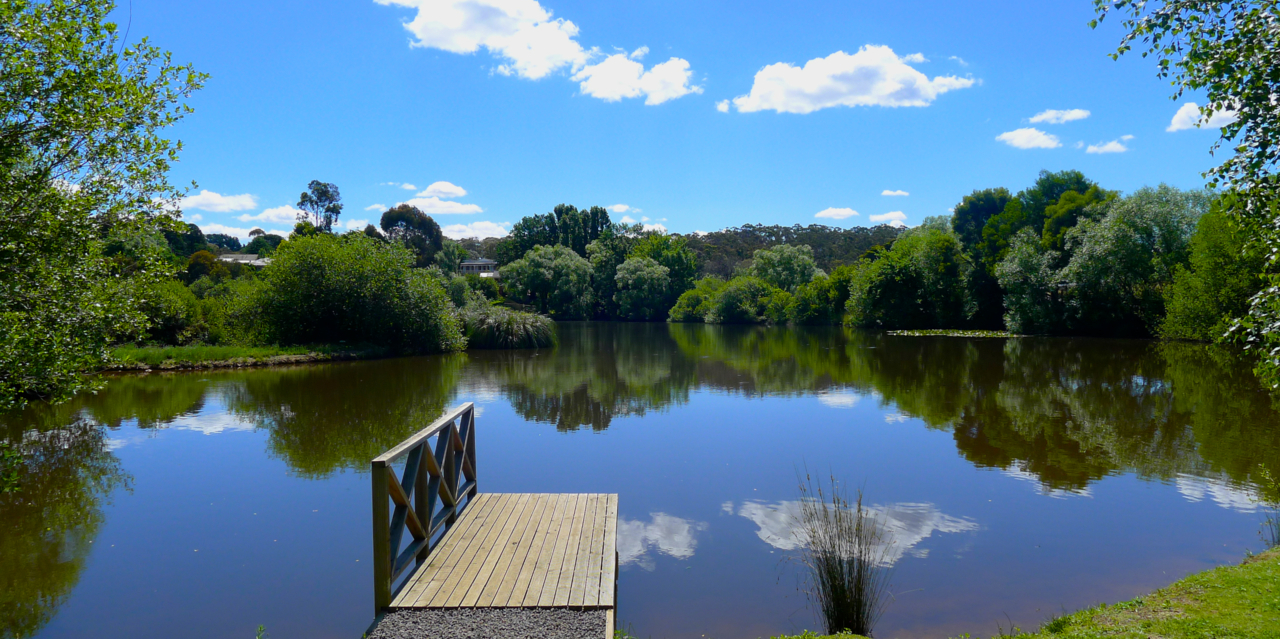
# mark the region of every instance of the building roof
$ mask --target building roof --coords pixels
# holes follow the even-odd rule
[[[470,259],[462,261],[461,264],[470,264],[474,265],[485,264],[496,264],[497,262],[493,260],[486,258],[479,258],[477,259]]]

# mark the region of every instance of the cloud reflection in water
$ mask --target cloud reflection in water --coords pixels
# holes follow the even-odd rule
[[[619,563],[623,566],[634,564],[648,571],[653,571],[656,566],[653,556],[648,552],[655,547],[658,552],[682,560],[693,556],[697,543],[696,534],[709,528],[707,523],[675,517],[660,512],[651,514],[651,522],[646,522],[619,518],[617,536]]]
[[[935,533],[956,533],[977,531],[979,524],[968,518],[957,518],[939,512],[932,504],[899,503],[886,506],[874,506],[867,509],[887,529],[886,542],[893,545],[884,554],[887,564],[893,564],[908,552],[917,557],[927,556],[927,550],[913,551],[914,546]],[[739,507],[738,514],[754,522],[759,528],[757,534],[763,541],[780,550],[792,550],[802,547],[807,543],[799,524],[800,501],[787,501],[768,503],[749,501]]]

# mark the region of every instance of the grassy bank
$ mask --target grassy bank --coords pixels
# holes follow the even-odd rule
[[[1146,639],[1269,638],[1280,638],[1280,548],[1248,558],[1240,565],[1222,567],[1191,575],[1167,587],[1126,602],[1102,605],[1052,619],[1033,632],[1014,631],[1013,635],[1027,639]],[[808,634],[798,637],[779,637],[774,639],[847,639],[853,635],[823,637]]]
[[[124,346],[113,349],[112,355],[116,362],[109,370],[189,369],[200,368],[234,368],[336,360],[369,359],[387,355],[387,349],[367,345],[353,346],[340,344],[284,347],[273,346],[259,347],[221,346],[198,345],[194,346]]]

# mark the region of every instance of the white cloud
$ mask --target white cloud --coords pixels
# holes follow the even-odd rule
[[[196,195],[185,197],[179,200],[179,209],[196,209],[220,213],[249,210],[257,207],[257,198],[251,194],[231,195],[223,195],[207,190],[202,190]]]
[[[656,231],[662,233],[667,233],[668,229],[664,225],[659,223],[653,224],[644,224],[642,230],[646,232],[652,231]]]
[[[850,208],[838,208],[830,207],[815,214],[815,218],[833,219],[840,220],[859,215],[858,212]]]
[[[671,516],[660,512],[651,514],[651,521],[647,523],[636,520],[619,519],[617,527],[617,541],[620,566],[635,564],[646,570],[651,571],[656,567],[654,560],[649,555],[649,550],[656,548],[658,552],[680,560],[688,559],[694,555],[697,543],[696,537],[698,533],[707,529],[709,524]]]
[[[367,219],[353,219],[345,221],[345,227],[349,230],[361,230],[371,222]]]
[[[605,207],[607,210],[614,213],[641,212],[641,209],[630,206],[626,204],[615,204]]]
[[[418,197],[434,197],[450,199],[467,196],[467,191],[463,188],[446,181],[438,181],[431,184],[423,191],[417,194]]]
[[[417,189],[417,187],[410,183],[403,183],[398,186],[403,189],[412,191]]]
[[[477,205],[443,200],[437,197],[416,197],[402,203],[416,207],[426,214],[470,214],[479,213],[484,210]]]
[[[241,221],[253,221],[266,222],[287,223],[296,222],[298,214],[302,212],[290,205],[283,205],[278,207],[269,208],[256,215],[243,214],[237,218]]]
[[[200,225],[200,228],[206,235],[214,233],[230,235],[245,241],[249,238],[249,233],[253,228],[244,228],[232,227],[215,223]],[[286,230],[267,230],[267,234],[275,234],[284,237],[288,237],[292,231]]]
[[[1061,146],[1059,139],[1055,136],[1033,128],[1022,128],[1003,133],[995,138],[999,141],[1004,142],[1010,146],[1021,149],[1044,148],[1056,148]]]
[[[591,53],[575,40],[579,28],[568,20],[552,18],[552,13],[544,8],[535,0],[375,0],[378,4],[399,6],[418,10],[413,19],[405,22],[404,26],[413,36],[412,46],[438,49],[459,54],[471,54],[483,47],[504,62],[496,70],[501,74],[537,80],[562,69],[579,70],[588,62]]]
[[[962,58],[958,56],[949,56],[949,60],[956,62],[963,67],[969,66],[969,63]]]
[[[1091,115],[1090,111],[1082,109],[1058,110],[1050,109],[1041,112],[1029,119],[1031,123],[1038,123],[1043,122],[1053,124],[1060,124],[1077,120],[1085,119]]]
[[[909,196],[909,193],[903,190],[883,190],[881,194],[882,196],[899,197],[904,197]]]
[[[902,57],[902,60],[907,63],[916,64],[921,63],[925,63],[929,61],[922,53],[913,53]]]
[[[202,215],[198,214],[194,214],[185,218],[190,222],[197,222],[203,219]]]
[[[870,216],[869,220],[874,223],[880,223],[887,222],[891,224],[896,223],[900,224],[905,222],[907,216],[901,211],[893,211],[882,214],[874,214]]]
[[[975,79],[952,76],[939,76],[932,79],[907,64],[910,60],[898,57],[888,46],[866,45],[853,55],[838,51],[825,58],[816,58],[799,67],[783,62],[766,66],[757,73],[750,94],[733,98],[733,105],[741,112],[768,110],[792,113],[809,113],[820,109],[839,106],[924,107],[933,102],[937,96],[948,91],[973,86]]]
[[[619,221],[620,223],[627,224],[634,224],[638,221],[628,215],[624,215]]]
[[[383,204],[379,203],[375,203],[368,206],[363,209],[366,211],[384,211],[388,208]]]
[[[573,80],[580,82],[580,89],[583,94],[613,102],[626,98],[645,96],[645,105],[655,105],[693,93],[702,93],[702,87],[689,84],[693,74],[687,61],[674,57],[645,71],[643,64],[622,53],[609,56],[600,63],[586,66],[573,76]]]
[[[1190,502],[1199,502],[1208,497],[1221,507],[1242,512],[1255,512],[1259,507],[1261,496],[1249,487],[1232,483],[1228,478],[1198,477],[1181,473],[1176,479],[1177,490]]]
[[[1082,149],[1085,145],[1083,141],[1077,141],[1074,146],[1074,148],[1078,149]]]
[[[818,401],[822,404],[829,407],[834,408],[846,409],[855,407],[860,401],[862,397],[854,392],[846,390],[839,391],[829,391],[818,393]]]
[[[1166,131],[1171,132],[1203,127],[1219,128],[1235,122],[1239,117],[1234,110],[1226,110],[1212,113],[1207,120],[1204,120],[1197,104],[1193,102],[1187,102],[1182,105],[1173,117]]]
[[[716,103],[716,110],[723,113],[727,113],[730,109],[730,100],[726,99],[720,101]]]
[[[510,223],[498,223],[486,221],[480,221],[467,224],[458,224],[446,225],[442,227],[442,234],[452,239],[474,238],[503,237],[507,235]]]
[[[1093,154],[1124,153],[1130,149],[1123,144],[1134,137],[1131,135],[1125,135],[1118,139],[1108,142],[1095,145],[1089,145],[1086,149],[1086,153]]]
[[[650,50],[647,46],[642,46],[633,52],[628,56],[633,59],[641,59],[648,54]]]

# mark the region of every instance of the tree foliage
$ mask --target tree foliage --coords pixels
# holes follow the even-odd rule
[[[301,193],[297,206],[303,211],[298,216],[300,221],[308,221],[316,228],[326,232],[332,232],[333,225],[337,222],[342,211],[341,196],[338,188],[335,184],[312,180],[308,186],[308,190]]]
[[[856,267],[851,277],[849,297],[846,306],[848,324],[859,327],[887,329],[923,329],[956,327],[965,324],[967,299],[963,283],[965,270],[968,266],[955,235],[935,230],[928,231],[903,237],[887,250],[877,251]]]
[[[511,296],[534,302],[541,313],[548,313],[557,319],[586,319],[594,306],[591,285],[592,270],[589,262],[565,246],[536,246],[523,257],[501,268],[500,275]]]
[[[595,206],[581,211],[571,205],[559,204],[549,213],[524,217],[512,227],[507,238],[500,241],[496,248],[496,260],[503,266],[523,257],[533,247],[558,245],[567,247],[583,258],[587,256],[587,245],[601,236],[611,225],[608,211],[602,207]]]
[[[628,259],[617,268],[615,278],[617,291],[614,295],[618,308],[618,316],[623,319],[646,321],[667,318],[669,307],[670,292],[674,284],[667,267],[648,257],[633,257]]]
[[[712,304],[726,284],[725,280],[715,276],[708,276],[698,280],[693,287],[682,294],[669,312],[668,319],[672,322],[704,322]]]
[[[755,251],[783,244],[811,246],[817,267],[828,271],[840,265],[853,264],[874,246],[889,245],[901,230],[887,225],[871,227],[854,227],[846,229],[821,225],[800,226],[755,225],[749,224],[719,231],[686,236],[689,248],[695,253],[701,274],[713,274],[726,278],[732,277],[741,262],[751,259]]]
[[[439,225],[431,218],[415,207],[407,204],[401,204],[383,213],[380,222],[381,229],[391,240],[402,244],[415,254],[415,266],[426,267],[434,264],[435,255],[443,248],[444,237]]]
[[[1169,339],[1215,341],[1224,338],[1233,321],[1247,313],[1250,298],[1261,289],[1264,259],[1249,247],[1249,236],[1239,221],[1227,211],[1234,202],[1234,197],[1226,196],[1215,201],[1211,211],[1200,219],[1190,242],[1189,265],[1177,267],[1171,286],[1165,292],[1166,315],[1160,326],[1160,336]]]
[[[467,259],[467,251],[459,244],[450,240],[446,239],[442,243],[442,249],[435,254],[434,259],[435,265],[447,273],[457,273],[460,268],[461,262]]]
[[[817,268],[812,248],[807,245],[795,245],[781,244],[770,248],[755,251],[748,274],[768,283],[773,286],[790,292],[807,283],[822,272]]]
[[[206,78],[189,67],[173,64],[168,53],[144,40],[122,47],[115,25],[107,20],[113,4],[105,0],[51,0],[44,2],[17,0],[0,5],[0,408],[20,405],[33,398],[61,399],[90,383],[83,374],[97,369],[108,359],[108,344],[114,336],[138,333],[146,327],[139,300],[140,291],[168,269],[162,254],[144,254],[126,273],[116,271],[104,247],[113,240],[150,236],[173,222],[168,210],[182,193],[167,183],[166,174],[182,145],[160,135],[190,110],[183,102]]]

